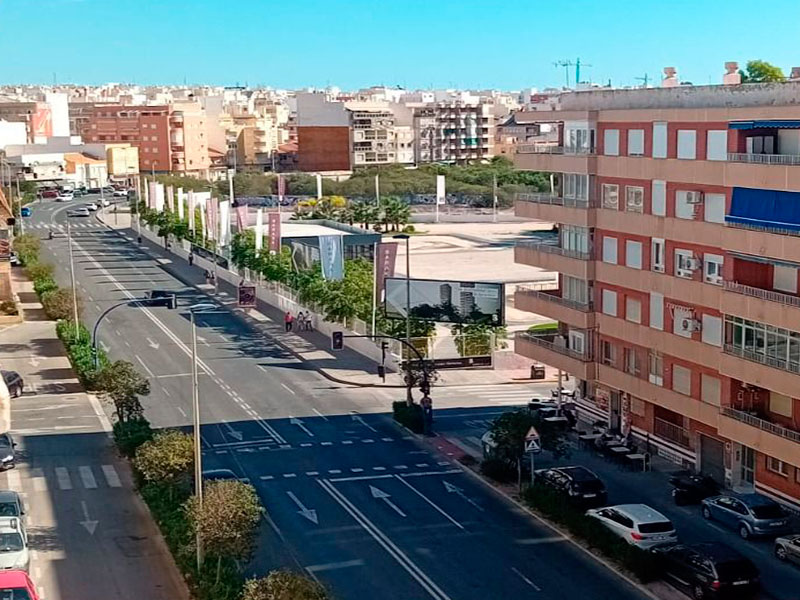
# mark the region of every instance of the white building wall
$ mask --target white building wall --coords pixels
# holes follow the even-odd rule
[[[4,150],[8,145],[25,145],[27,141],[26,123],[22,122],[11,122],[0,120],[0,150]]]
[[[48,92],[45,95],[45,100],[49,105],[51,109],[52,129],[52,136],[57,137],[70,136],[69,121],[68,94],[64,93]]]

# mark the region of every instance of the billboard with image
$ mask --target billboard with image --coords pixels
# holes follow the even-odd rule
[[[505,299],[504,284],[487,282],[469,282],[442,280],[410,279],[410,309],[411,317],[423,320],[452,323],[504,325],[504,308]],[[407,302],[406,278],[385,278],[385,305],[387,316],[391,318],[405,319]]]

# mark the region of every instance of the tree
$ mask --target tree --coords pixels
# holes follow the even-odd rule
[[[382,220],[387,232],[390,225],[392,231],[397,231],[410,220],[411,212],[409,204],[397,197],[390,196],[381,199]]]
[[[97,376],[97,384],[105,399],[114,403],[117,418],[122,422],[142,416],[143,410],[138,396],[150,395],[150,382],[136,371],[132,363],[120,360],[107,365]]]
[[[457,350],[462,357],[475,356],[484,356],[489,355],[495,350],[501,347],[501,340],[505,339],[507,335],[506,328],[502,326],[494,326],[482,323],[469,323],[467,324],[457,323],[452,328],[453,333],[457,336],[461,336],[456,343]]]
[[[780,67],[775,66],[768,62],[761,60],[749,60],[746,65],[746,69],[739,71],[742,83],[785,82],[785,77]]]
[[[146,482],[175,484],[188,479],[194,462],[194,444],[192,435],[176,430],[165,430],[158,433],[150,440],[142,444],[136,451],[133,464]]]
[[[286,570],[271,571],[267,577],[248,580],[244,586],[242,600],[329,600],[330,596],[322,585],[314,580],[301,574]]]
[[[227,480],[206,482],[204,488],[202,504],[196,495],[191,497],[187,503],[187,509],[190,521],[194,530],[200,537],[204,550],[209,556],[217,559],[217,583],[219,580],[223,558],[244,561],[250,558],[253,550],[258,526],[263,510],[254,488],[250,485],[239,481]]]
[[[74,316],[73,299],[73,292],[72,288],[55,288],[41,293],[41,302],[45,313],[49,318],[54,320],[65,319],[70,319]],[[76,294],[78,314],[82,314],[82,307],[80,299]]]

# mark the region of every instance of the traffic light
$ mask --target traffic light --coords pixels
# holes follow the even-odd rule
[[[332,332],[331,342],[332,350],[337,351],[343,350],[344,346],[344,336],[343,332],[339,331]]]

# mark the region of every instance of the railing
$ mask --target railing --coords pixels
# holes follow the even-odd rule
[[[800,165],[800,155],[786,154],[763,154],[741,153],[728,153],[728,161],[733,162],[738,162],[758,164],[783,165]]]
[[[521,241],[517,242],[517,246],[551,254],[555,254],[571,258],[582,260],[592,260],[592,253],[589,251],[586,252],[577,250],[563,248],[557,245],[559,240],[550,241],[546,239],[541,241]]]
[[[800,307],[800,297],[794,296],[779,292],[767,290],[729,281],[724,281],[723,286],[726,290],[737,293],[770,301],[793,306]]]
[[[687,448],[691,448],[689,431],[682,427],[662,419],[656,417],[654,420],[654,434],[660,437],[678,444]]]
[[[585,147],[560,146],[537,144],[521,144],[516,147],[516,153],[521,154],[553,154],[576,155],[593,155],[595,152],[595,148]]]
[[[800,433],[775,424],[745,412],[729,407],[721,407],[721,413],[725,416],[747,424],[762,430],[795,442],[800,444]]]
[[[728,227],[771,233],[781,235],[800,236],[800,231],[783,228],[765,224],[749,224],[733,222],[726,220],[724,224]],[[800,222],[797,226],[800,227]]]
[[[570,208],[577,208],[584,209],[596,207],[596,202],[592,200],[586,199],[568,198],[552,194],[542,193],[517,193],[514,198],[518,201],[540,204],[562,206]]]
[[[528,286],[518,286],[517,293],[530,296],[542,300],[555,303],[569,308],[583,312],[593,312],[593,306],[591,301],[583,302],[565,298],[552,292],[557,292],[557,283],[554,288],[550,288],[552,291],[547,291],[528,288]]]
[[[517,332],[514,338],[526,341],[555,352],[582,362],[590,362],[593,360],[589,354],[580,353],[566,347],[563,343],[552,341],[556,336],[552,333],[547,333],[539,334],[528,332]]]
[[[724,352],[731,355],[737,356],[746,360],[766,365],[770,367],[789,372],[800,374],[800,364],[792,363],[785,359],[777,359],[762,353],[755,352],[727,343],[724,346]]]

